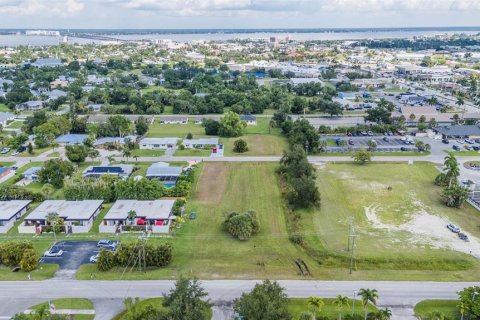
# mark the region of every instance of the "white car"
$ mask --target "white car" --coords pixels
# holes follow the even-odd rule
[[[456,140],[457,143],[461,144],[465,144],[465,141],[463,140]]]
[[[99,253],[90,257],[90,262],[92,263],[96,263],[98,259],[100,254]]]
[[[57,247],[53,246],[47,251],[45,251],[44,256],[47,257],[58,257],[62,256],[63,252],[63,250],[62,250]]]
[[[14,154],[13,152],[11,156],[16,156],[20,153],[18,152],[14,152]]]
[[[475,142],[473,140],[469,139],[465,139],[465,142],[469,144],[474,144]]]

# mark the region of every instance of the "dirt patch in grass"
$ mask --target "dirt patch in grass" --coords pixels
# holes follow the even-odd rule
[[[219,163],[207,163],[204,168],[199,180],[197,192],[196,199],[201,202],[215,203],[219,203],[225,191],[227,179],[226,175],[227,173],[227,168],[225,163],[217,162]]]

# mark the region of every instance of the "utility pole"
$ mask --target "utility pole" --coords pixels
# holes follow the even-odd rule
[[[349,216],[349,227],[348,238],[348,242],[347,251],[350,251],[350,239],[352,234],[353,222],[353,216]]]
[[[356,246],[355,241],[357,236],[355,233],[355,229],[353,225],[353,217],[351,220],[352,222],[350,227],[349,242],[349,248],[351,243],[350,265],[350,269],[349,273],[352,274],[352,271],[354,266],[355,252],[355,248]]]

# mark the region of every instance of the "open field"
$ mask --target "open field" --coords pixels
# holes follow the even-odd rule
[[[469,251],[480,257],[480,214],[468,205],[462,209],[454,209],[444,206],[440,199],[441,189],[434,186],[433,181],[438,172],[432,164],[418,162],[413,165],[403,164],[371,164],[364,166],[349,164],[328,164],[318,168],[317,184],[322,195],[322,204],[320,209],[302,212],[297,232],[305,234],[306,249],[324,265],[338,268],[348,264],[349,255],[347,251],[349,223],[349,217],[352,215],[356,232],[356,267],[358,271],[354,272],[353,278],[370,278],[375,274],[377,280],[391,278],[398,280],[409,279],[449,280],[478,279],[476,273],[480,268],[479,261],[469,255]],[[466,244],[444,227],[450,222],[456,223],[469,235],[471,242]],[[395,275],[394,270],[403,270]],[[317,233],[320,237],[311,235]],[[330,271],[337,273],[338,269]]]
[[[199,124],[195,124],[193,118],[189,118],[188,124],[160,124],[158,119],[150,126],[146,137],[150,138],[155,137],[178,137],[184,139],[188,133],[192,133],[194,138],[205,137],[205,131],[203,127]]]
[[[416,317],[423,320],[429,320],[433,318],[431,316],[433,312],[439,312],[443,314],[447,319],[460,319],[460,314],[457,306],[459,302],[455,300],[424,300],[415,305],[414,312]]]
[[[299,319],[299,317],[302,312],[309,311],[313,313],[313,309],[308,303],[308,299],[297,298],[289,299],[288,309],[294,320],[295,319]],[[338,319],[340,311],[334,303],[335,299],[327,298],[323,299],[324,304],[320,311],[317,314],[318,317],[325,317],[329,319],[334,320]],[[355,314],[363,317],[364,313],[364,308],[361,301],[357,300],[349,299],[348,306],[344,306],[341,312],[343,316],[347,314],[351,314],[352,310],[353,304],[355,304]],[[374,306],[370,304],[369,307],[369,312],[377,311],[378,309]]]
[[[260,156],[277,155],[282,155],[284,150],[288,148],[288,144],[286,138],[282,136],[279,128],[270,128],[269,126],[270,118],[262,117],[257,117],[257,126],[247,126],[244,131],[244,136],[233,138],[221,138],[221,141],[224,145],[224,156],[249,156],[256,155]],[[233,152],[234,140],[242,139],[246,141],[249,149],[246,153],[237,153]]]

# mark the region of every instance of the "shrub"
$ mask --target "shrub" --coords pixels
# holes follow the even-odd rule
[[[33,245],[30,241],[16,240],[8,241],[0,244],[0,263],[6,266],[13,267],[19,265],[23,257],[24,253],[28,250],[33,250]]]
[[[19,264],[21,268],[25,271],[29,272],[36,269],[38,267],[39,263],[39,254],[33,249],[25,249],[23,253],[22,257]]]
[[[246,141],[242,139],[239,139],[234,141],[234,146],[233,151],[237,153],[243,153],[248,151],[247,141],[246,143]]]
[[[228,214],[223,224],[225,230],[233,236],[241,240],[247,240],[254,234],[258,233],[259,229],[259,224],[256,215],[255,211],[247,211],[249,212],[242,213],[232,212]]]
[[[111,269],[115,266],[115,254],[109,250],[101,250],[99,257],[97,261],[97,267],[99,271],[107,271]]]

